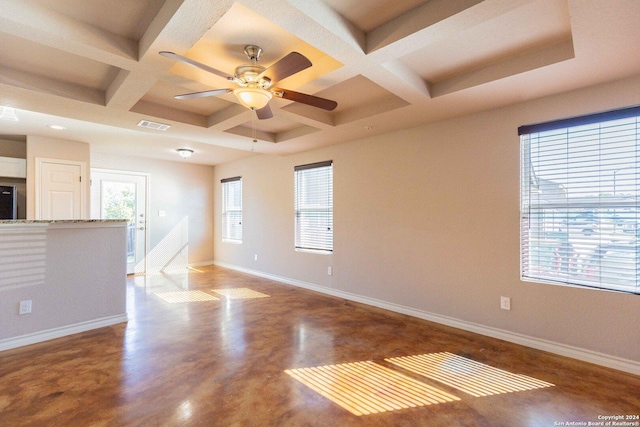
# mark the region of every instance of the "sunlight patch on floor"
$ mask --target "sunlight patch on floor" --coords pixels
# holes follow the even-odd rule
[[[544,388],[555,386],[553,384],[530,377],[512,373],[492,367],[488,365],[446,352],[384,359],[388,362],[412,372],[442,383],[477,397]]]
[[[265,298],[270,296],[253,290],[248,288],[230,288],[228,289],[213,289],[212,291],[219,294],[223,295],[230,299],[242,299]]]
[[[459,398],[370,361],[317,367],[286,370],[286,373],[321,395],[327,398],[353,414],[358,416],[460,400]]]
[[[212,301],[219,300],[219,298],[198,290],[191,291],[182,291],[168,292],[156,293],[157,296],[170,303],[194,302],[207,301]]]

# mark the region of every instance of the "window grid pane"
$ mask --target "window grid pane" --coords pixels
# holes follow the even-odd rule
[[[299,249],[325,251],[333,251],[333,181],[332,164],[327,166],[299,169],[295,170],[295,247]]]
[[[639,293],[640,254],[638,242],[640,235],[638,228],[639,211],[638,200],[640,185],[638,145],[639,125],[638,117],[622,119],[525,134],[521,136],[521,278]]]
[[[226,180],[222,182],[223,203],[222,204],[222,240],[239,243],[242,243],[242,179],[235,180]]]

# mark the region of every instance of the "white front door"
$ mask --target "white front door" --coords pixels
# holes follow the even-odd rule
[[[146,270],[147,213],[146,208],[147,176],[143,174],[138,174],[131,172],[124,172],[92,169],[91,180],[91,218],[110,219],[125,219],[129,221],[127,229],[127,274],[143,274]]]
[[[61,160],[36,158],[36,219],[47,220],[59,220],[80,219],[84,218],[84,202],[82,178],[84,172],[85,164],[81,162],[76,162]]]

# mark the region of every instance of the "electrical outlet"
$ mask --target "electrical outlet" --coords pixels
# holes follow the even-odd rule
[[[332,268],[333,267],[329,266],[327,272],[327,273],[330,277],[332,274]]]
[[[500,299],[500,308],[504,310],[511,310],[511,301],[510,297],[501,296]]]
[[[21,315],[26,314],[30,314],[32,309],[32,300],[27,300],[25,301],[20,301],[19,308],[19,314]]]

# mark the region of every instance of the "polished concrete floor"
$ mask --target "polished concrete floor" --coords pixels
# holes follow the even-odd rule
[[[206,267],[182,273],[128,279],[129,322],[0,353],[0,426],[476,426],[553,426],[604,421],[603,417],[620,415],[633,417],[640,415],[640,377],[635,376],[374,308],[217,267]],[[417,358],[423,358],[425,365],[417,364]]]

